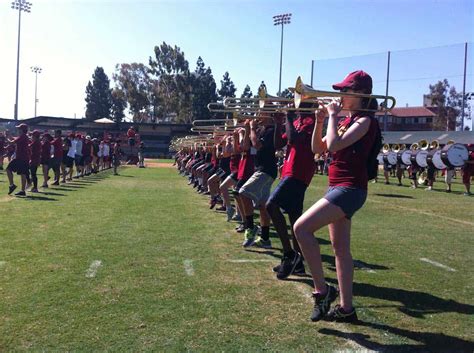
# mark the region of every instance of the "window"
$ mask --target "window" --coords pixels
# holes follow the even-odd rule
[[[426,123],[432,123],[432,118],[430,117],[431,118],[426,118]]]
[[[419,123],[419,118],[414,118],[414,123],[417,124]]]
[[[419,118],[418,121],[420,124],[425,124],[426,122],[426,118],[422,117],[424,118]]]
[[[413,118],[406,118],[405,121],[406,124],[413,124]]]

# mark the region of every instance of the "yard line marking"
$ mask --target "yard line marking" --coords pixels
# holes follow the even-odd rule
[[[448,271],[452,272],[456,272],[456,270],[455,269],[440,263],[429,259],[427,258],[420,258],[421,261],[431,264],[437,267],[442,268]]]
[[[94,260],[91,264],[87,271],[85,276],[88,278],[93,278],[95,277],[98,270],[102,265],[102,261],[98,260]]]
[[[192,263],[194,261],[186,259],[188,260],[184,260],[183,262],[186,274],[189,276],[193,276],[194,274],[194,269]]]
[[[414,212],[428,216],[430,216],[458,223],[471,226],[474,226],[474,222],[471,222],[458,219],[445,216],[438,214],[422,211],[418,209],[415,209],[407,207],[396,205],[393,206],[385,202],[371,199],[368,199],[369,202],[377,203],[382,204],[389,208],[401,209],[409,211]]]
[[[250,263],[267,262],[273,262],[272,260],[266,259],[253,260],[251,259],[235,259],[233,260],[227,260],[227,262],[236,263]]]

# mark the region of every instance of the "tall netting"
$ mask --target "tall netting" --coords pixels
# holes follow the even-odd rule
[[[466,44],[462,43],[453,45],[419,49],[396,51],[390,51],[390,61],[388,87],[388,94],[397,98],[397,107],[411,107],[427,105],[429,101],[424,100],[424,95],[430,94],[429,86],[446,79],[451,87],[455,87],[457,92],[463,93],[465,54]],[[332,84],[341,80],[347,73],[361,69],[367,72],[373,77],[375,94],[385,94],[387,82],[388,52],[332,59],[314,60],[313,88],[330,91]],[[465,126],[471,127],[472,119],[474,115],[474,95],[468,94],[474,92],[473,79],[474,67],[474,43],[467,43],[467,54],[465,84]]]

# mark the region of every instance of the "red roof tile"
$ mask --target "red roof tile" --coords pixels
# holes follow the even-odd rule
[[[430,110],[425,107],[396,107],[391,110],[388,114],[389,115],[395,117],[403,118],[408,117],[434,117],[437,115],[432,111]],[[377,115],[383,115],[386,113],[382,112],[378,112]]]

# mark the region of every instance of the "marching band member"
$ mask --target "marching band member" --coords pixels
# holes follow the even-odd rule
[[[34,130],[32,134],[32,141],[29,145],[30,151],[30,158],[29,165],[31,176],[31,178],[33,185],[31,192],[36,193],[38,192],[38,186],[37,169],[41,162],[41,148],[40,133],[38,130]]]
[[[314,117],[308,114],[299,113],[297,117],[294,112],[288,112],[285,127],[285,134],[281,135],[281,121],[280,117],[275,117],[275,148],[279,149],[286,145],[286,156],[284,160],[280,182],[272,193],[266,205],[267,210],[271,217],[272,222],[281,241],[283,249],[281,264],[274,269],[278,279],[285,279],[294,272],[301,274],[305,272],[300,248],[293,234],[293,248],[291,245],[285,218],[280,209],[284,210],[288,214],[292,230],[295,223],[303,212],[304,195],[316,171],[317,164],[314,159],[314,155],[311,149],[311,140],[314,127]]]
[[[469,158],[463,168],[463,183],[465,187],[466,191],[463,195],[468,196],[472,195],[471,190],[470,192],[471,179],[474,175],[474,144],[469,144],[467,146],[470,152],[469,154]]]
[[[9,182],[9,190],[8,194],[10,195],[17,187],[14,183],[14,178],[13,173],[17,173],[21,178],[21,190],[14,195],[19,196],[24,196],[27,194],[25,192],[27,180],[27,175],[29,175],[29,162],[30,158],[28,144],[29,146],[29,140],[27,135],[28,127],[26,124],[23,123],[17,126],[16,126],[20,135],[9,142],[15,147],[15,152],[6,169],[7,175]]]
[[[344,108],[350,111],[350,115],[338,124],[338,114],[343,107],[337,102],[332,102],[326,107],[329,118],[326,136],[322,138],[322,129],[325,118],[324,110],[317,113],[312,142],[313,153],[320,153],[327,149],[332,153],[333,159],[329,168],[329,187],[325,196],[318,201],[299,218],[294,227],[294,231],[306,261],[311,270],[314,286],[314,309],[311,317],[311,321],[318,321],[325,317],[337,321],[350,322],[358,319],[352,303],[353,264],[350,248],[351,219],[355,212],[362,207],[366,200],[368,179],[367,164],[369,154],[378,134],[378,123],[373,114],[363,111],[364,108],[377,109],[376,100],[347,96],[343,98]],[[319,246],[313,233],[328,224],[330,237],[335,255],[337,275],[342,301],[329,313],[330,306],[338,294],[336,288],[325,282]],[[333,89],[348,92],[371,94],[372,90],[372,78],[364,71],[356,71],[346,76],[341,83],[333,85]]]

